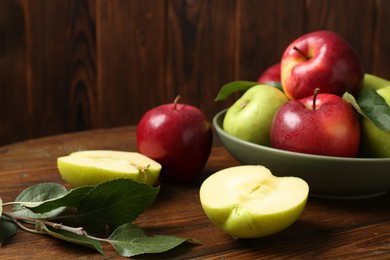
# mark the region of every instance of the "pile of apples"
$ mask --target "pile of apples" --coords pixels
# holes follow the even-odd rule
[[[348,42],[335,32],[329,31],[316,31],[301,36],[289,44],[282,56],[281,61],[264,71],[255,84],[247,86],[247,90],[227,111],[223,123],[223,127],[226,132],[241,139],[258,144],[285,150],[310,154],[343,157],[390,157],[390,82],[377,76],[365,73],[359,54]],[[368,104],[365,108],[370,112],[368,116],[362,112],[359,106],[361,102]],[[244,90],[236,81],[236,89]],[[220,93],[226,91],[227,86]]]

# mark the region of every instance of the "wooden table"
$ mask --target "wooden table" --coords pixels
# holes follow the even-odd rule
[[[353,258],[357,259],[370,258],[381,259],[390,258],[390,195],[387,194],[373,198],[360,200],[330,200],[310,197],[306,207],[300,218],[289,228],[275,235],[258,239],[234,240],[215,227],[206,217],[200,205],[198,191],[203,180],[210,174],[221,169],[239,164],[216,140],[209,161],[199,178],[187,185],[178,185],[163,183],[157,200],[154,205],[137,219],[136,223],[154,234],[163,234],[194,238],[200,241],[200,245],[185,244],[170,252],[156,255],[140,256],[155,259],[266,259],[285,258],[346,259]],[[56,167],[56,158],[81,149],[111,149],[129,151],[136,151],[134,126],[90,131],[43,138],[0,147],[0,196],[4,202],[11,201],[25,188],[41,182],[56,182],[67,186],[61,179]],[[94,251],[47,236],[32,234],[19,230],[10,242],[0,247],[0,259],[111,259],[120,258],[110,246],[105,247],[106,257]]]

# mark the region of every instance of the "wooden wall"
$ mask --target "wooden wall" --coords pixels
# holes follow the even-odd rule
[[[384,0],[95,0],[0,0],[0,144],[4,144],[49,135],[82,130],[136,124],[144,112],[157,105],[173,101],[177,94],[182,94],[182,101],[200,107],[211,120],[215,113],[231,104],[232,98],[219,104],[213,101],[221,85],[238,79],[255,80],[265,68],[279,61],[284,48],[294,39],[307,32],[322,29],[334,30],[346,38],[360,53],[367,72],[390,78],[390,0]]]

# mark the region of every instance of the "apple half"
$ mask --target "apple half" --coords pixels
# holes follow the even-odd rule
[[[279,177],[272,175],[271,171],[264,166],[246,165],[242,165],[224,169],[215,173],[207,178],[200,187],[200,200],[203,209],[210,221],[226,233],[234,238],[253,238],[267,236],[281,231],[289,226],[296,221],[305,207],[309,191],[309,186],[303,179],[296,177]]]
[[[155,184],[159,176],[162,166],[157,162],[151,159],[146,156],[136,152],[130,152],[106,150],[87,150],[72,153],[67,156],[59,157],[57,160],[57,167],[63,179],[67,182],[75,186],[91,185],[95,185],[111,179],[122,178],[128,178],[151,185]]]

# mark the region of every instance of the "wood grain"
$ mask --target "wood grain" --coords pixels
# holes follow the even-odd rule
[[[0,145],[55,134],[84,130],[136,124],[144,113],[151,108],[160,104],[171,102],[178,94],[182,95],[182,101],[199,107],[210,120],[217,112],[233,103],[238,94],[223,102],[213,102],[223,84],[236,80],[255,80],[263,70],[279,60],[287,44],[306,32],[322,29],[334,30],[348,40],[358,51],[367,71],[390,79],[389,59],[390,40],[388,19],[389,1],[369,0],[266,0],[262,1],[248,0],[145,0],[74,0],[62,1],[40,0],[3,0],[0,4]]]
[[[166,253],[139,257],[133,259],[388,259],[390,252],[390,215],[389,194],[368,199],[354,200],[334,200],[309,197],[306,207],[299,219],[287,229],[275,235],[263,238],[235,240],[225,234],[211,223],[203,212],[199,199],[199,188],[205,178],[216,171],[239,164],[217,141],[213,148],[205,169],[193,182],[186,184],[161,183],[159,196],[152,208],[144,212],[135,223],[145,229],[148,234],[162,234],[193,238],[198,240],[200,244],[186,244]],[[0,147],[0,196],[4,202],[11,201],[25,188],[41,182],[56,182],[70,187],[61,180],[56,165],[56,157],[75,151],[85,149],[111,149],[127,151],[135,151],[135,127],[123,127],[111,129],[81,132],[50,137]],[[49,237],[29,233],[19,230],[10,242],[0,247],[0,259],[120,259],[110,246],[105,246],[106,255],[102,256],[94,251]]]

